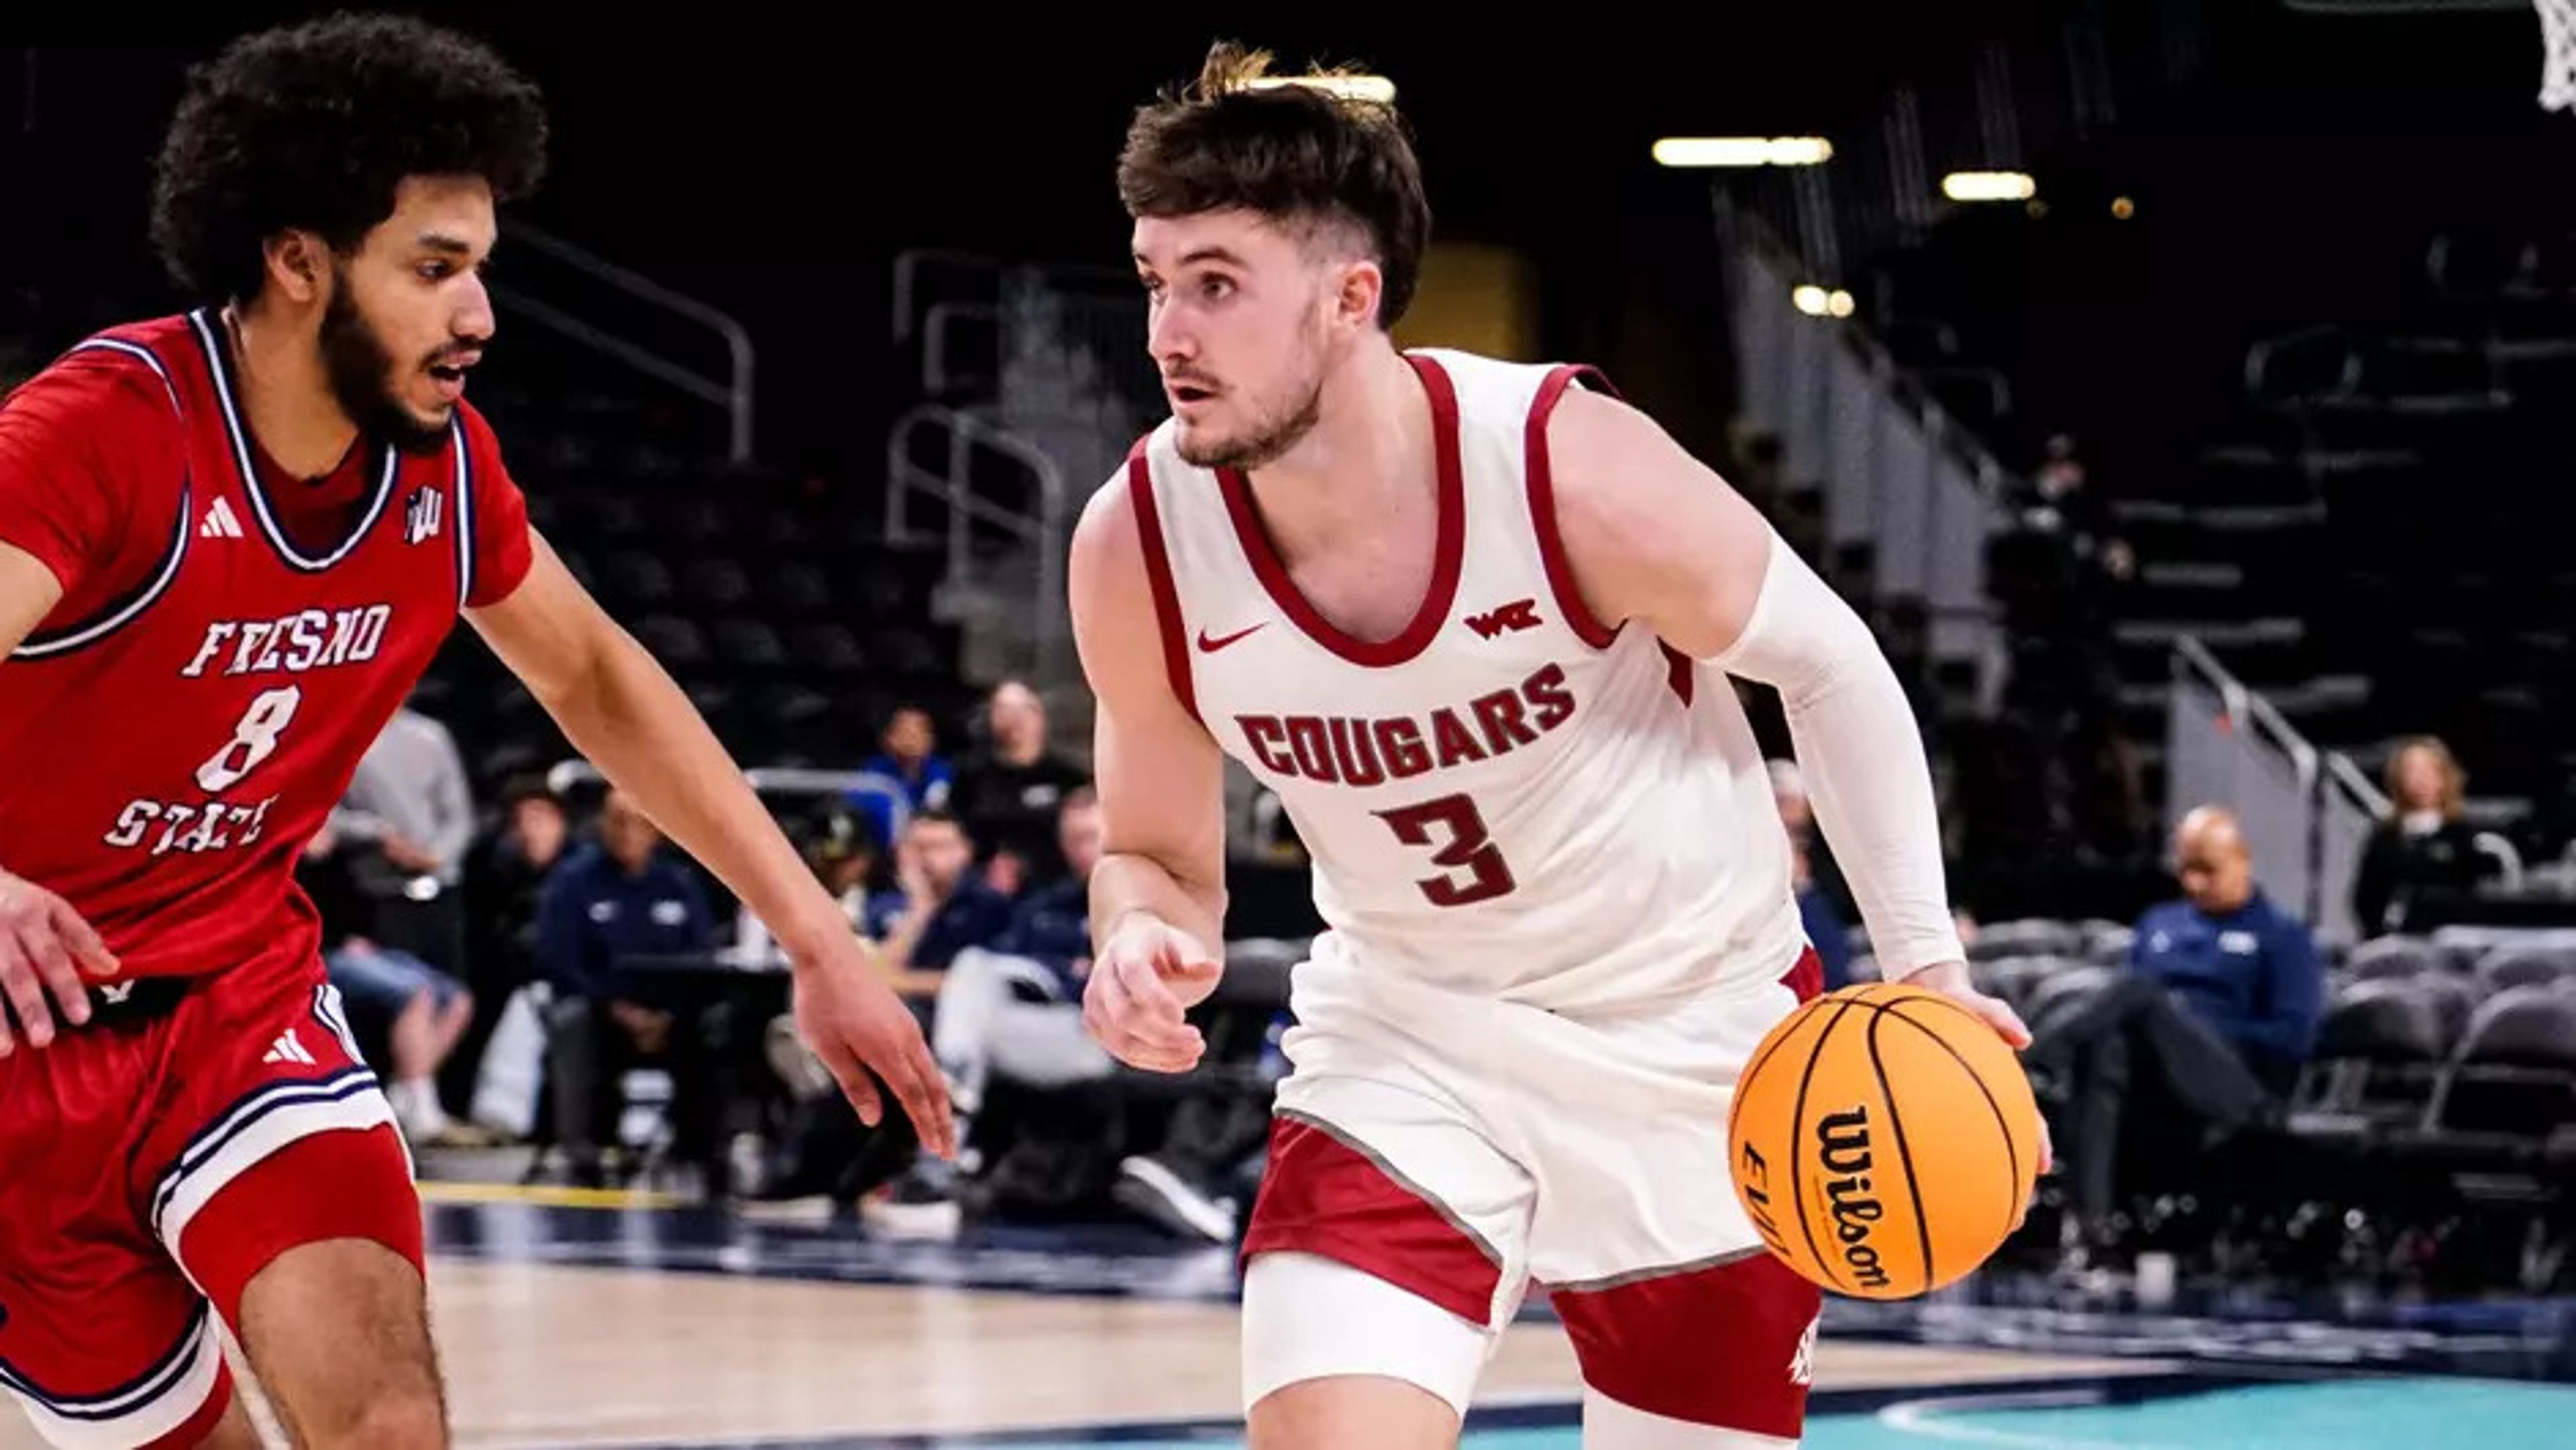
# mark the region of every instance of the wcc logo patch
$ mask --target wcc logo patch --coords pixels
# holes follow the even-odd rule
[[[404,519],[404,537],[407,544],[416,545],[438,536],[443,518],[444,495],[434,487],[425,485],[413,491],[406,503]]]

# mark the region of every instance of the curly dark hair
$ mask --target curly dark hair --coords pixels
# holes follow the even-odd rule
[[[539,186],[546,166],[547,123],[540,90],[480,42],[406,17],[341,15],[244,36],[210,63],[193,68],[156,162],[151,231],[162,261],[181,288],[208,299],[242,302],[264,285],[266,241],[284,229],[310,229],[345,257],[393,211],[397,188],[405,177],[475,175],[488,181],[498,203],[521,199]]]
[[[1430,209],[1412,142],[1393,106],[1308,83],[1341,75],[1333,71],[1273,78],[1270,53],[1222,41],[1211,49],[1195,86],[1137,110],[1118,167],[1118,190],[1131,217],[1171,217],[1239,207],[1291,225],[1350,226],[1366,237],[1384,275],[1378,324],[1391,330],[1413,299],[1431,227]]]

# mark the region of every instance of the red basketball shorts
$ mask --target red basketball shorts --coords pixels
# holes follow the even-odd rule
[[[299,1238],[343,1237],[348,1211],[330,1205],[408,1203],[408,1244],[394,1244],[417,1262],[420,1224],[407,1155],[380,1142],[394,1134],[392,1114],[358,1052],[318,960],[251,963],[193,982],[175,1003],[128,1013],[111,1004],[40,1051],[24,1045],[0,1063],[0,1380],[49,1443],[81,1450],[192,1443],[220,1419],[231,1394],[212,1305],[236,1297],[249,1276]],[[365,1236],[399,1240],[403,1224]]]
[[[1776,1446],[1800,1436],[1821,1293],[1770,1255],[1741,1209],[1729,1177],[1726,1125],[1733,1084],[1765,1032],[1822,985],[1812,950],[1778,974],[1623,1013],[1569,1015],[1368,974],[1336,960],[1301,967],[1264,1181],[1245,1238],[1244,1361],[1246,1405],[1299,1380],[1354,1374],[1406,1379],[1464,1411],[1483,1364],[1532,1283],[1544,1288],[1573,1341],[1586,1385],[1586,1445]]]

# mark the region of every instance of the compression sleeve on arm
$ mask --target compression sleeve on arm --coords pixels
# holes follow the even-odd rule
[[[1800,770],[1809,785],[1815,816],[1852,886],[1883,976],[1890,981],[1932,964],[1965,959],[1947,895],[1942,847],[1927,759],[1909,701],[1867,625],[1773,532],[1764,580],[1749,619],[1738,639],[1710,661],[1727,672],[1775,687],[1780,693]]]

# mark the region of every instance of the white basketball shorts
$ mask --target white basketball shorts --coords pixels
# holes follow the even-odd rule
[[[1299,968],[1267,1167],[1245,1238],[1244,1404],[1298,1381],[1333,1375],[1383,1375],[1416,1383],[1463,1413],[1484,1360],[1533,1281],[1548,1292],[1575,1345],[1587,1388],[1587,1425],[1620,1416],[1684,1431],[1682,1438],[1620,1436],[1621,1443],[1792,1444],[1800,1434],[1820,1292],[1764,1250],[1729,1181],[1726,1124],[1733,1084],[1763,1034],[1821,986],[1821,965],[1809,950],[1778,979],[1603,1018],[1451,993],[1321,960]]]

